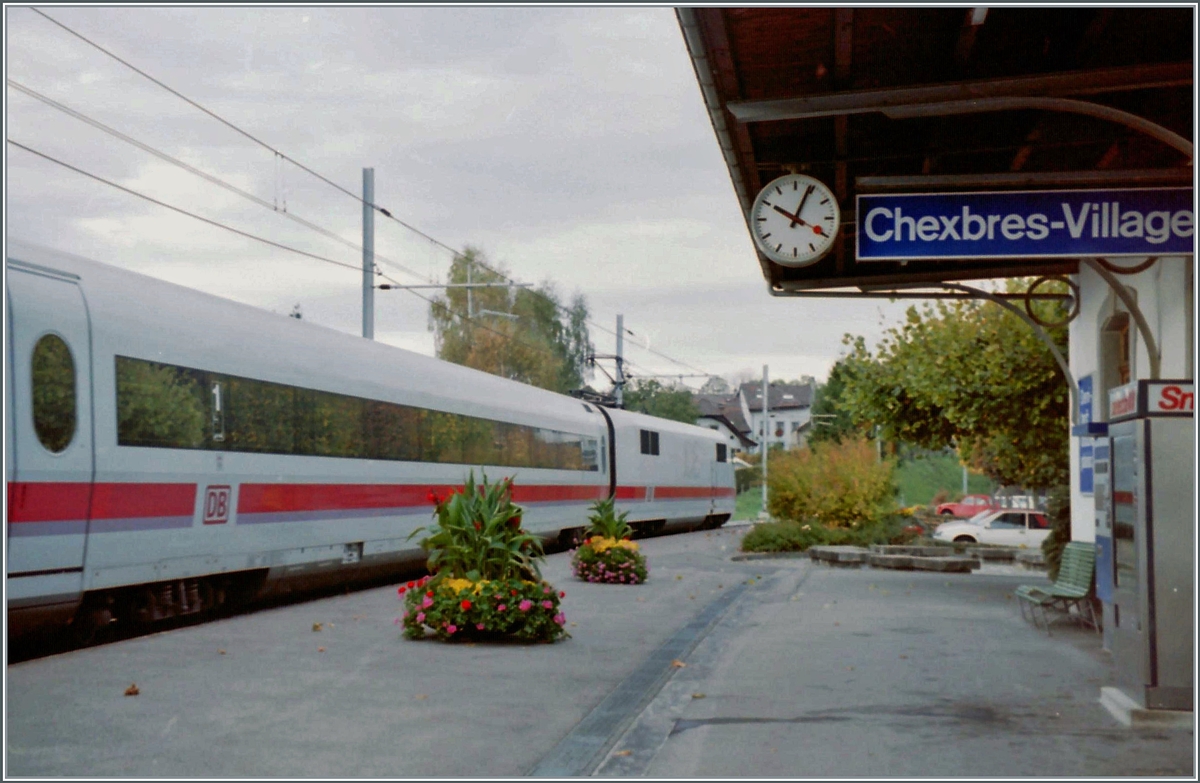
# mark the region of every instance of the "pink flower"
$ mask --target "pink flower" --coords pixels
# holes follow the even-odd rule
[[[422,608],[428,608],[432,606],[434,602],[432,598],[428,595],[423,598],[422,604]]]
[[[565,624],[565,614],[560,613],[553,616],[553,621],[557,624],[561,626]]]
[[[457,627],[453,624],[449,624],[446,629],[449,634],[453,634],[457,631]]]
[[[398,625],[402,622],[402,618],[397,617],[399,618],[395,618],[393,623],[394,625]]]
[[[544,594],[549,594],[553,591],[552,590],[550,586],[545,586],[543,590]]]
[[[497,611],[501,612],[506,611],[506,607],[507,608],[505,604],[501,604],[497,606]]]
[[[554,604],[549,600],[544,600],[541,604],[543,608],[548,609],[552,609]]]
[[[533,605],[531,601],[527,599],[523,599],[520,603],[518,608],[523,612],[528,611]]]
[[[416,620],[419,624],[423,622],[425,618],[425,612],[421,612],[416,615]]]
[[[485,625],[481,622],[476,624],[476,629],[481,631],[485,629]]]

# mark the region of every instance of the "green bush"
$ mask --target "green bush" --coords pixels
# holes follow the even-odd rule
[[[761,486],[761,467],[754,465],[736,468],[734,472],[735,478],[736,492],[740,494],[752,488]]]
[[[742,539],[742,550],[748,552],[802,552],[813,546],[823,545],[842,546],[868,546],[874,544],[902,544],[912,542],[920,534],[903,529],[912,522],[908,518],[890,513],[871,523],[856,527],[830,528],[813,521],[799,521],[789,520],[757,524]]]
[[[896,485],[894,481],[895,461],[879,460],[874,445],[865,438],[847,438],[840,443],[828,442],[782,453],[773,459],[769,468],[769,512],[778,519],[813,521],[826,528],[855,530],[881,522],[895,510]]]
[[[1047,567],[1047,575],[1052,581],[1057,579],[1061,563],[1062,554],[1066,544],[1071,541],[1071,522],[1070,489],[1068,485],[1060,485],[1051,489],[1047,496],[1047,513],[1052,525],[1052,532],[1043,541],[1041,546]]]

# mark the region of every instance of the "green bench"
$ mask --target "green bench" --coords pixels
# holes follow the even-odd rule
[[[1040,609],[1044,628],[1049,634],[1049,620],[1047,610],[1061,611],[1069,617],[1074,617],[1099,632],[1099,627],[1091,599],[1095,564],[1095,549],[1093,543],[1071,542],[1065,545],[1056,582],[1048,587],[1028,585],[1018,586],[1016,593],[1023,617],[1038,625],[1037,613]],[[1076,610],[1076,615],[1070,614],[1073,606]],[[1024,613],[1029,606],[1029,617]]]

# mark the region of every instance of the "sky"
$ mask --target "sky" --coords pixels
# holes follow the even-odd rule
[[[672,7],[39,7],[44,13],[234,125],[223,124],[26,7],[6,6],[6,137],[109,182],[256,236],[361,269],[362,215],[362,170],[374,168],[375,202],[416,231],[377,214],[375,221],[376,264],[397,283],[445,282],[454,249],[473,246],[519,282],[552,283],[564,301],[583,293],[590,311],[596,353],[613,354],[616,315],[624,314],[629,369],[636,376],[715,374],[734,382],[760,378],[766,364],[772,379],[825,378],[850,332],[875,343],[907,305],[870,300],[775,298],[768,293]],[[285,315],[298,304],[305,320],[361,336],[361,272],[282,250],[167,209],[7,144],[5,185],[6,235],[109,263]],[[375,340],[424,354],[435,353],[426,302],[403,290],[375,292]],[[146,146],[253,195],[256,203],[145,150]],[[140,142],[134,146],[80,119],[80,114]],[[348,194],[276,156],[272,148],[337,185]],[[28,90],[70,108],[70,115],[30,95]],[[680,379],[695,390],[705,378]],[[598,372],[591,385],[608,387]]]

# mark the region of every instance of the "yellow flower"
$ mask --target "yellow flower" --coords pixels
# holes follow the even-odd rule
[[[487,579],[479,582],[473,582],[469,580],[457,578],[450,578],[443,581],[441,585],[444,589],[451,593],[456,594],[462,590],[467,589],[478,595],[485,585],[489,583]]]
[[[626,540],[618,540],[613,538],[601,537],[596,536],[589,539],[585,544],[598,554],[612,548],[623,548],[632,551],[638,551],[638,544],[632,541]]]

